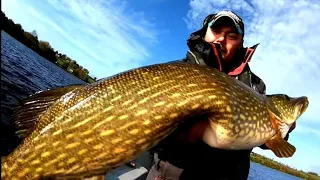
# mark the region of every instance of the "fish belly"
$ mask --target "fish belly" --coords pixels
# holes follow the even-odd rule
[[[271,128],[267,131],[263,131],[260,129],[249,129],[249,127],[245,128],[235,128],[231,129],[217,123],[212,123],[211,126],[206,129],[203,138],[204,142],[208,144],[209,146],[221,149],[234,150],[240,150],[251,149],[255,147],[259,146],[263,144],[272,137],[275,133],[275,131]]]

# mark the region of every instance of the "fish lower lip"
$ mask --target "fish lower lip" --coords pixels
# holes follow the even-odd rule
[[[300,111],[302,112],[300,113],[304,113],[306,110],[308,105],[306,104],[302,104],[301,107]]]
[[[296,104],[299,105],[300,114],[304,113],[306,110],[308,106],[309,102],[307,97],[301,97],[296,99]]]
[[[303,97],[303,100],[301,101],[303,101],[301,105],[301,111],[302,113],[305,112],[309,104],[308,98],[307,97]]]

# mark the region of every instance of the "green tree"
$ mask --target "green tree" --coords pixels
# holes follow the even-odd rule
[[[41,51],[43,56],[49,60],[53,62],[56,62],[57,61],[56,56],[56,54],[54,50],[51,46],[49,42],[40,40],[39,45],[39,47]]]
[[[38,39],[38,36],[36,30],[33,30],[31,33],[32,35]]]
[[[31,33],[27,32],[24,33],[24,34],[28,41],[29,47],[34,50],[38,50],[38,46],[39,42],[37,37],[33,36]]]

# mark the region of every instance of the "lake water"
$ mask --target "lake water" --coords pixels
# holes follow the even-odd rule
[[[17,137],[14,136],[14,132],[9,123],[10,116],[14,107],[21,99],[38,91],[50,88],[55,87],[73,84],[84,84],[85,82],[66,72],[52,63],[46,60],[13,38],[5,32],[1,30],[1,108],[1,113],[0,130],[1,134],[0,138],[1,156],[5,155],[9,153],[17,146],[20,141]],[[251,168],[248,180],[295,180],[300,179],[253,162],[251,162]],[[114,177],[110,177],[110,179],[118,179]],[[120,172],[114,172],[114,174],[118,174]]]

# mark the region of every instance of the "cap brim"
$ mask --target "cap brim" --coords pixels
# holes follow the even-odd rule
[[[239,34],[243,34],[243,32],[240,27],[238,23],[234,20],[234,18],[228,15],[222,15],[213,20],[208,24],[210,28],[215,22],[216,22],[220,19],[224,17],[226,17],[230,19],[231,19]]]

